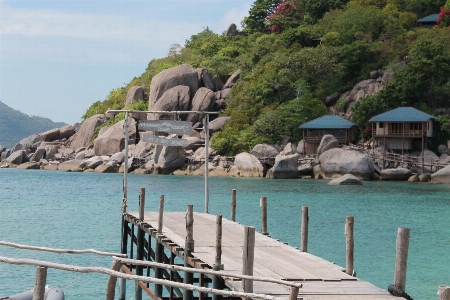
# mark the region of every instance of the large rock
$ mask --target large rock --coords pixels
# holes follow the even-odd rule
[[[214,82],[213,77],[211,72],[204,68],[202,68],[201,71],[201,77],[203,84],[203,86],[213,91],[214,92],[217,90]]]
[[[5,149],[7,150],[2,151],[0,158],[0,161],[2,161],[6,160],[7,156],[8,158],[10,154],[10,149]]]
[[[10,164],[19,165],[26,161],[27,156],[27,152],[24,150],[18,150],[13,152],[3,161]]]
[[[209,131],[211,135],[216,132],[221,130],[225,124],[229,121],[231,117],[220,117],[215,119],[209,123]]]
[[[3,151],[7,150],[6,149],[4,146],[0,145],[0,155]]]
[[[351,174],[344,174],[346,175],[334,179],[327,183],[330,185],[362,185],[362,181],[360,180],[355,176]]]
[[[40,169],[39,163],[35,162],[26,162],[28,163],[24,163],[16,167],[19,169]]]
[[[361,180],[358,179],[358,178],[351,174],[347,174],[332,180],[327,184],[330,185],[361,185],[363,184]]]
[[[325,135],[324,135],[319,146],[317,150],[317,155],[321,156],[320,155],[320,154],[330,149],[337,148],[339,148],[339,144],[338,140],[332,135],[329,134]]]
[[[86,161],[84,160],[77,160],[73,159],[75,160],[70,160],[59,164],[58,166],[58,170],[62,171],[71,172],[79,172],[83,171],[84,165],[85,167]]]
[[[59,128],[59,134],[57,137],[57,139],[62,139],[67,138],[65,139],[69,138],[75,134],[75,130],[74,126],[68,125],[62,126],[64,127]]]
[[[140,100],[145,101],[144,87],[142,86],[133,86],[128,90],[124,105],[125,108],[132,104],[134,102]]]
[[[116,173],[118,171],[119,167],[112,164],[102,164],[95,168],[95,172],[98,173]]]
[[[70,144],[70,148],[75,149],[82,147],[87,147],[92,144],[92,138],[95,132],[96,127],[100,126],[107,121],[106,115],[101,114],[97,114],[85,120],[81,125],[81,126],[75,134],[71,143]]]
[[[293,147],[292,143],[288,142],[290,143],[287,143],[282,152],[283,155],[289,155],[296,154],[297,152],[297,147]]]
[[[437,183],[450,184],[450,165],[448,166],[447,166],[442,169],[431,175],[431,182],[433,183]]]
[[[197,90],[193,99],[189,110],[192,111],[208,111],[212,110],[216,99],[214,92],[209,89],[205,88],[201,88]],[[195,123],[202,120],[201,116],[197,114],[189,114],[186,120],[190,122]]]
[[[319,157],[320,167],[321,172],[328,178],[330,178],[337,174],[342,175],[348,174],[352,174],[359,178],[363,180],[370,180],[375,170],[372,160],[361,153],[357,151],[351,150],[344,150],[340,148],[335,148],[326,151],[322,153]]]
[[[145,142],[141,139],[136,145],[134,150],[128,154],[136,158],[143,159],[151,155],[152,151],[154,148],[155,147],[154,144],[149,143]]]
[[[305,154],[305,142],[306,141],[303,140],[299,141],[297,148],[297,153],[301,154]]]
[[[162,96],[166,91],[176,86],[188,86],[190,90],[190,95],[195,95],[198,88],[198,77],[197,70],[190,65],[184,64],[171,68],[167,69],[154,76],[151,82],[149,100],[149,110],[152,110],[152,108],[155,104]]]
[[[38,147],[33,155],[30,160],[30,162],[38,162],[42,159],[45,158],[46,152],[46,151],[45,147],[41,147],[43,146],[39,147]]]
[[[40,134],[42,141],[44,141],[49,142],[53,140],[57,137],[59,136],[60,130],[59,128],[54,128],[56,129],[52,129]]]
[[[264,175],[264,168],[260,161],[259,161],[257,157],[254,156],[249,153],[240,153],[235,157],[234,166],[238,168],[240,176],[243,177],[263,177]]]
[[[241,72],[241,70],[239,69],[233,73],[228,79],[223,88],[223,89],[228,88],[232,88],[236,83],[240,76]]]
[[[187,86],[177,86],[167,90],[156,103],[152,106],[151,111],[186,111],[189,109],[190,101],[190,88]],[[167,118],[167,115],[149,114],[149,120],[155,120]],[[180,115],[180,120],[185,120],[187,115]]]
[[[406,181],[412,176],[412,172],[408,169],[404,168],[397,168],[395,169],[387,169],[381,170],[380,175],[380,179],[390,181],[388,180],[402,181]]]
[[[347,103],[354,102],[356,102],[366,97],[366,96],[373,95],[377,93],[383,88],[382,84],[375,79],[367,79],[369,80],[364,80],[357,83],[355,85],[351,90],[343,94],[341,97],[342,98],[346,99]]]
[[[43,146],[46,152],[45,157],[48,160],[53,160],[55,158],[55,154],[59,152],[58,151],[60,147],[60,145],[47,144]]]
[[[182,167],[186,159],[185,150],[180,146],[166,146],[156,145],[154,152],[153,160],[157,173],[164,174],[169,174],[181,167]]]
[[[231,23],[225,33],[225,36],[237,36],[238,34],[237,26],[233,23],[232,24]]]
[[[256,157],[259,158],[276,157],[280,152],[279,148],[274,145],[266,144],[256,144],[250,153],[251,154]]]
[[[275,160],[274,166],[267,171],[266,178],[274,179],[281,178],[299,178],[298,164],[298,160],[299,156],[298,154],[294,154],[290,155],[278,155]]]
[[[95,155],[111,155],[124,150],[125,146],[124,124],[125,120],[123,120],[111,126],[94,140],[94,149]],[[136,136],[136,123],[134,119],[130,118],[131,121],[128,128],[129,136],[129,141],[135,140]]]
[[[23,139],[18,143],[11,149],[11,153],[14,153],[15,151],[22,150],[27,150],[30,148],[37,148],[42,140],[40,135],[38,134],[35,134]]]

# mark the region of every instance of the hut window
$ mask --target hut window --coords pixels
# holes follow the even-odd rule
[[[345,132],[346,134],[345,130],[341,129],[336,129],[338,130],[334,130],[333,135],[336,137],[345,137]]]
[[[380,122],[381,123],[377,123],[379,124],[379,128],[384,128],[384,123]]]
[[[392,133],[396,134],[397,133],[401,133],[403,132],[402,127],[402,123],[392,123]]]
[[[410,130],[422,130],[422,123],[410,123]]]

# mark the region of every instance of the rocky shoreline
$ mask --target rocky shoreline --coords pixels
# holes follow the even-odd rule
[[[317,156],[304,156],[304,141],[300,141],[297,145],[290,143],[288,136],[283,138],[280,145],[257,144],[250,153],[241,153],[232,158],[219,155],[212,149],[208,150],[209,155],[208,168],[210,176],[253,177],[264,177],[270,179],[295,178],[318,178],[334,179],[349,174],[357,177],[342,181],[347,184],[361,180],[393,180],[450,183],[450,167],[446,167],[431,175],[433,170],[425,168],[425,174],[415,166],[404,163],[397,163],[386,166],[384,160],[368,158],[367,144],[360,148],[349,146],[340,147],[338,141],[331,135],[325,135],[319,147]],[[106,127],[107,122],[116,116],[110,113],[93,115],[80,124],[68,125],[42,133],[32,135],[22,140],[10,149],[0,146],[0,168],[15,167],[23,169],[37,169],[79,172],[124,172],[125,147],[124,120]],[[123,107],[127,107],[134,102],[140,100],[148,103],[148,111],[210,111],[219,112],[226,106],[226,100],[240,76],[239,69],[224,83],[205,68],[196,69],[189,65],[181,65],[165,70],[153,77],[148,97],[141,86],[132,87],[128,92]],[[142,140],[144,132],[138,130],[138,121],[143,120],[162,120],[168,117],[164,114],[143,114],[131,113],[129,128],[128,173],[146,174],[204,175],[205,167],[205,131],[203,127],[204,115],[195,113],[176,116],[176,120],[187,121],[193,124],[191,133],[181,136],[173,134],[159,134],[166,139],[187,139],[187,146],[165,146],[148,143]],[[210,135],[220,131],[230,118],[211,115],[209,126]],[[442,164],[449,165],[448,147],[442,146],[440,159],[432,151],[425,150],[425,160],[442,160]],[[386,149],[379,145],[371,152],[382,156]],[[98,136],[94,138],[98,129]]]

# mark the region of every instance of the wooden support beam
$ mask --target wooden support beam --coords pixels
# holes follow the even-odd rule
[[[45,267],[38,267],[36,271],[36,275],[34,288],[33,295],[33,300],[45,300],[45,289],[47,274],[47,268]]]
[[[410,229],[401,227],[398,230],[396,244],[396,258],[394,280],[394,286],[401,290],[401,291],[405,292],[406,279],[407,261],[408,254],[410,233]]]
[[[236,189],[232,189],[231,206],[231,221],[235,222],[236,210]]]
[[[139,225],[137,231],[137,247],[136,260],[144,260],[144,249],[145,233]],[[141,224],[144,220],[145,204],[145,188],[140,188],[139,205],[139,221]],[[142,288],[138,281],[135,284],[135,300],[142,300]],[[138,265],[136,268],[136,275],[141,276],[143,275],[143,267]]]
[[[163,221],[164,203],[164,195],[161,195],[160,198],[159,206],[158,221],[158,226],[157,233],[162,233],[163,225]]]
[[[216,234],[215,257],[215,264],[213,268],[213,270],[218,271],[223,270],[223,267],[221,262],[222,250],[222,215],[217,215],[216,218]],[[217,275],[212,277],[212,285],[213,289],[223,289],[223,281],[221,277]],[[212,299],[215,300],[221,300],[223,296],[219,295],[214,295],[213,293]],[[201,274],[201,279],[203,276],[203,274]]]
[[[438,300],[450,300],[450,286],[439,286],[437,296],[438,294]]]
[[[109,274],[106,289],[105,300],[114,300],[115,296],[115,290],[117,279],[117,277]],[[120,261],[114,260],[112,264],[111,270],[116,271],[120,271],[121,269],[122,264]]]
[[[125,220],[124,215],[122,215],[122,222],[121,243],[121,253],[125,255],[126,257],[127,253],[128,234],[129,226],[129,222]],[[126,280],[124,279],[120,279],[119,282],[119,295],[118,299],[121,300],[125,300],[126,298]]]
[[[301,240],[300,251],[303,252],[307,252],[308,236],[308,225],[309,221],[308,210],[308,206],[302,206],[302,214],[301,233]]]
[[[189,267],[188,259],[194,251],[193,225],[194,224],[193,211],[193,205],[188,205],[187,213],[186,218],[186,237],[184,253],[184,266]],[[183,279],[184,284],[193,284],[193,273],[189,272],[185,272],[184,277],[184,281]],[[183,300],[193,300],[193,294],[191,290],[186,289],[183,294]]]
[[[248,275],[252,276],[253,274],[254,257],[255,237],[255,227],[249,226],[245,226],[244,231],[243,259],[243,266],[242,275]],[[242,283],[244,292],[253,293],[253,280],[245,279]],[[251,299],[246,299],[249,300]]]
[[[346,219],[345,231],[346,239],[346,273],[349,275],[353,275],[354,269],[354,217],[352,216],[347,216]]]
[[[262,215],[262,226],[261,233],[264,235],[270,235],[268,234],[267,225],[267,197],[264,196],[260,198],[260,204]]]

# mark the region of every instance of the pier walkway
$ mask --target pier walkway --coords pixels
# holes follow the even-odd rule
[[[342,268],[321,258],[294,248],[260,233],[255,232],[253,276],[285,280],[291,282],[302,283],[303,287],[299,289],[298,299],[309,300],[374,300],[397,299],[386,291],[358,278],[346,274]],[[139,228],[163,245],[165,249],[182,259],[186,240],[187,212],[164,212],[162,232],[157,234],[158,222],[158,212],[145,212],[143,221],[139,221],[139,212],[128,212],[123,215],[128,233],[131,237],[131,241],[136,241],[137,237],[134,233],[134,226]],[[212,269],[215,263],[216,243],[216,216],[204,213],[193,213],[193,238],[195,242],[191,256],[187,261],[191,267],[205,269]],[[223,219],[222,224],[222,250],[221,261],[224,266],[224,272],[242,274],[243,270],[243,251],[245,226],[229,220]],[[289,286],[265,282],[253,281],[253,293],[272,295],[280,298],[289,299]],[[242,280],[224,277],[224,283],[231,291],[243,291]],[[152,250],[149,246],[145,250]]]

